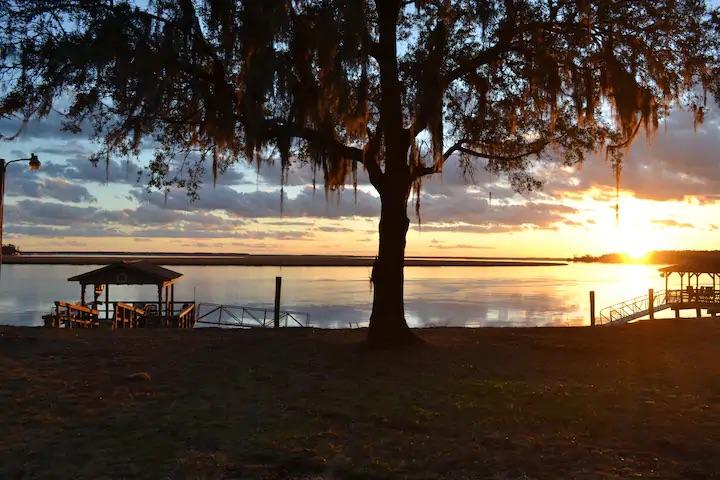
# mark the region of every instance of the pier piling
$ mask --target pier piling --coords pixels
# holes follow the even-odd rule
[[[655,309],[654,308],[654,291],[652,288],[648,290],[648,310],[649,318],[650,320],[654,320]]]
[[[275,288],[274,311],[274,328],[280,328],[280,304],[282,281],[282,277],[277,276],[275,280]]]
[[[590,304],[590,326],[595,326],[596,322],[595,317],[595,291],[591,291],[589,292]]]

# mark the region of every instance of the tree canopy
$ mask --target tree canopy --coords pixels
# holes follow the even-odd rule
[[[358,166],[366,170],[384,205],[400,205],[393,211],[383,209],[383,217],[405,225],[405,209],[411,188],[420,189],[422,178],[442,171],[444,162],[455,158],[470,170],[478,158],[489,171],[507,174],[517,191],[538,187],[531,168],[540,157],[575,165],[589,152],[606,150],[619,177],[622,151],[643,128],[650,134],[671,109],[679,105],[694,110],[697,122],[703,119],[706,92],[718,93],[717,38],[718,13],[699,0],[373,0],[152,0],[148,3],[113,0],[0,0],[0,115],[31,119],[61,108],[67,130],[76,131],[89,124],[102,146],[97,158],[136,153],[145,145],[155,146],[151,185],[161,188],[184,187],[194,193],[206,160],[216,174],[238,159],[260,162],[279,156],[285,172],[292,161],[310,163],[331,190],[357,180]],[[381,217],[379,266],[383,278],[397,275],[396,261],[391,274],[383,268],[383,222]],[[392,257],[403,254],[406,227],[387,236],[403,237]]]
[[[342,186],[358,162],[379,175],[384,165],[381,130],[382,96],[381,76],[385,63],[396,84],[393,116],[408,138],[408,162],[414,178],[440,171],[449,154],[489,159],[489,169],[510,172],[516,187],[527,188],[529,159],[555,146],[568,164],[581,160],[586,152],[630,141],[641,126],[651,131],[676,102],[682,102],[702,116],[704,101],[695,87],[715,88],[714,43],[707,33],[715,23],[701,0],[617,2],[565,1],[456,1],[372,2],[356,0],[316,1],[153,1],[144,8],[131,2],[96,0],[62,2],[2,0],[2,95],[0,115],[44,116],[63,98],[67,98],[65,129],[77,131],[88,122],[104,142],[104,154],[137,152],[144,138],[153,138],[159,147],[153,169],[159,181],[191,179],[197,165],[171,165],[174,154],[194,149],[210,156],[216,169],[241,157],[256,160],[267,156],[267,147],[276,147],[285,166],[293,156],[321,168],[328,187]],[[388,15],[396,31],[396,41],[383,53],[380,22]],[[398,60],[384,63],[386,52]]]

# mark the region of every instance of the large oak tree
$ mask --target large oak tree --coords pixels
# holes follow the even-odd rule
[[[244,0],[159,0],[131,2],[119,0],[0,0],[0,116],[42,117],[61,107],[67,130],[76,131],[89,124],[102,146],[98,157],[137,152],[148,138],[158,147],[149,166],[152,186],[196,189],[202,162],[211,162],[215,174],[239,158],[257,162],[278,154],[285,172],[292,161],[308,162],[323,175],[326,188],[340,188],[364,168],[381,199],[378,255],[373,269],[374,297],[368,340],[375,343],[402,342],[411,338],[403,313],[403,271],[409,197],[421,188],[422,178],[441,172],[445,161],[460,161],[467,167],[478,161],[489,170],[506,174],[517,190],[536,188],[531,166],[541,158],[575,165],[589,152],[605,150],[619,176],[621,151],[642,128],[652,131],[675,104],[691,108],[702,119],[705,92],[716,88],[715,14],[700,0]]]

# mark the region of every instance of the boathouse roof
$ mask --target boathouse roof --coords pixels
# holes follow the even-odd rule
[[[703,273],[712,274],[720,274],[720,261],[697,260],[699,261],[692,261],[680,264],[671,265],[658,270],[663,274],[678,273],[695,273],[699,274]]]
[[[143,260],[129,260],[115,263],[78,275],[69,278],[68,281],[77,281],[84,285],[95,284],[104,284],[119,285],[123,284],[140,285],[152,284],[166,286],[171,284],[184,275],[179,273]]]

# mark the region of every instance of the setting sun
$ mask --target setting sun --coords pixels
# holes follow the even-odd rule
[[[640,262],[644,260],[648,257],[649,252],[657,247],[654,234],[652,228],[640,224],[626,225],[621,225],[612,229],[613,240],[609,246],[612,246],[614,251],[621,253],[627,261],[634,262]]]
[[[629,261],[638,262],[645,260],[647,258],[649,251],[647,247],[643,245],[638,242],[638,243],[629,246],[622,252],[624,257]]]

